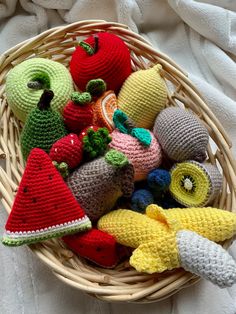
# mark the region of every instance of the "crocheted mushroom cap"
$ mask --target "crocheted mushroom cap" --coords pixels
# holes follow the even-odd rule
[[[136,138],[130,135],[122,133],[116,129],[111,133],[112,141],[109,145],[112,148],[124,153],[132,164],[133,164],[135,173],[135,181],[137,181],[145,179],[150,171],[158,167],[161,163],[162,157],[161,148],[157,140],[154,136],[152,132],[150,132],[152,139],[150,146],[146,147]]]
[[[72,55],[70,63],[70,71],[74,81],[80,90],[84,90],[89,80],[96,78],[101,78],[107,83],[107,90],[111,90],[118,91],[125,80],[131,74],[131,62],[130,53],[124,41],[117,36],[113,34],[105,32],[100,32],[84,40],[76,49]],[[89,53],[85,48],[86,45],[91,48]]]
[[[155,124],[153,130],[154,135],[157,137],[164,151],[169,158],[176,161],[195,160],[202,162],[206,157],[206,150],[209,139],[209,135],[207,130],[205,127],[197,117],[188,111],[181,108],[174,107],[170,107],[165,109],[160,113],[156,119]]]
[[[34,107],[37,104],[44,89],[52,89],[55,95],[51,105],[53,109],[61,112],[69,99],[73,89],[73,82],[70,74],[66,67],[58,62],[43,58],[32,58],[21,63],[15,66],[9,73],[6,80],[6,94],[8,103],[15,116],[22,121],[25,122],[27,116]]]

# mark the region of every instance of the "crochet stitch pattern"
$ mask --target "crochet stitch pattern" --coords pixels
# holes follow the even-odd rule
[[[148,131],[151,135],[152,140],[150,146],[146,147],[140,143],[138,139],[130,135],[121,133],[116,129],[111,133],[112,141],[109,145],[109,147],[117,150],[125,154],[134,167],[135,173],[135,181],[139,181],[145,179],[150,171],[158,167],[161,163],[162,159],[162,155],[161,148],[158,142],[152,133],[152,132]]]
[[[32,150],[27,162],[25,170],[15,199],[12,210],[8,218],[5,228],[6,230],[3,236],[3,244],[10,246],[16,246],[43,241],[55,237],[60,237],[64,235],[80,231],[84,231],[91,228],[91,222],[85,214],[83,210],[77,202],[56,169],[52,164],[52,162],[48,155],[41,149],[36,148]]]
[[[70,71],[74,81],[80,90],[85,90],[87,82],[95,78],[101,78],[106,82],[108,90],[118,91],[125,80],[131,73],[131,60],[130,53],[124,41],[115,35],[107,32],[101,32],[87,38],[82,42],[89,44],[92,49],[97,46],[93,52],[91,49],[89,55],[84,47],[78,46],[72,55],[70,63]]]
[[[23,157],[26,160],[32,148],[36,148],[44,149],[48,154],[54,142],[63,137],[67,134],[63,121],[60,114],[50,108],[50,103],[54,96],[54,93],[50,90],[45,90],[42,95],[36,107],[29,114],[25,124],[22,131],[20,140]]]
[[[99,230],[95,229],[88,230],[89,231],[63,237],[63,241],[67,244],[68,247],[81,256],[95,263],[100,266],[107,268],[111,268],[115,266],[119,262],[119,258],[117,253],[117,244],[113,236]]]
[[[204,163],[202,164],[195,161],[188,161],[176,164],[172,167],[171,171],[171,180],[170,191],[173,197],[181,204],[187,207],[196,206],[200,207],[204,206],[208,204],[215,199],[216,196],[220,193],[222,186],[223,181],[222,176],[216,166],[209,163]]]
[[[163,150],[169,158],[175,161],[179,161],[194,160],[201,162],[206,159],[206,150],[208,143],[209,139],[209,135],[207,130],[199,119],[193,114],[181,108],[175,107],[170,107],[165,109],[157,116],[153,130],[154,135],[157,137],[160,144]]]
[[[96,220],[107,211],[112,209],[119,197],[124,196],[129,197],[133,191],[133,177],[134,173],[133,166],[127,162],[127,158],[120,152],[116,151],[115,153],[118,157],[115,157],[113,152],[108,152],[104,157],[100,157],[84,164],[73,172],[67,179],[67,183],[72,192],[79,203],[84,209],[89,218],[94,221]]]
[[[24,61],[14,67],[9,73],[6,80],[6,94],[8,103],[14,114],[17,118],[23,122],[25,122],[28,115],[38,102],[44,88],[53,90],[55,96],[51,104],[52,109],[61,112],[69,99],[71,94],[73,91],[73,82],[70,74],[66,67],[58,62],[43,58],[33,58]]]
[[[165,84],[163,79],[160,74],[162,67],[159,63],[153,67],[149,69],[144,70],[140,70],[131,74],[127,79],[123,85],[118,95],[118,104],[119,108],[127,114],[130,119],[134,122],[137,127],[151,129],[154,123],[156,117],[160,112],[165,107],[167,98],[167,92]]]

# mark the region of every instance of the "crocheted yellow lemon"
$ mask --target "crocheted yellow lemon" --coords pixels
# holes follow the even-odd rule
[[[140,70],[131,74],[126,80],[122,87],[118,96],[118,104],[119,108],[127,114],[136,125],[137,127],[148,128],[150,129],[153,125],[157,115],[165,106],[167,98],[167,92],[164,81],[160,74],[162,67],[159,63],[152,68],[145,70]]]

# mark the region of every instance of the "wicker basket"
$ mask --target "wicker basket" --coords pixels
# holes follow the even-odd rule
[[[97,20],[80,21],[67,26],[53,28],[31,39],[17,45],[6,52],[0,58],[0,99],[1,107],[0,116],[1,120],[0,149],[0,156],[6,160],[6,170],[0,167],[0,190],[3,204],[8,213],[10,212],[14,197],[24,169],[24,165],[19,146],[19,134],[22,126],[12,113],[6,101],[5,94],[5,77],[10,69],[25,59],[37,56],[56,60],[68,67],[68,63],[78,41],[78,37],[83,37],[99,31],[107,31],[118,35],[126,42],[132,54],[132,62],[133,70],[142,69],[156,63],[161,63],[163,67],[162,73],[168,89],[168,105],[173,106],[182,104],[186,107],[190,108],[200,117],[210,133],[210,137],[217,147],[217,151],[213,154],[210,144],[208,150],[209,161],[213,164],[217,163],[224,173],[222,194],[214,201],[214,206],[236,212],[236,168],[231,151],[231,142],[220,123],[208,107],[200,94],[189,80],[186,73],[167,56],[155,50],[140,36],[132,32],[124,25]],[[158,301],[172,295],[181,289],[199,281],[198,277],[181,269],[161,274],[151,275],[137,272],[129,266],[128,261],[121,264],[115,269],[109,270],[92,266],[83,259],[76,256],[70,251],[64,247],[60,240],[51,240],[28,246],[32,251],[50,268],[58,278],[68,284],[100,299],[108,301],[123,301],[144,303]],[[225,241],[224,248],[228,247],[231,241]]]

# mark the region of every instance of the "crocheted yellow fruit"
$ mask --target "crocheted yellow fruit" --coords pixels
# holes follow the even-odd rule
[[[181,204],[187,207],[201,207],[206,205],[213,201],[220,191],[222,187],[222,176],[216,166],[209,163],[201,163],[194,161],[185,161],[187,162],[178,163],[173,166],[170,172],[171,174],[171,178],[170,191],[173,197]]]
[[[140,70],[131,74],[126,80],[122,87],[118,96],[118,107],[127,114],[136,125],[137,127],[148,128],[150,129],[153,125],[156,117],[161,110],[164,109],[166,103],[167,97],[167,92],[164,81],[160,74],[162,67],[159,63],[153,67],[149,69],[145,70]]]

